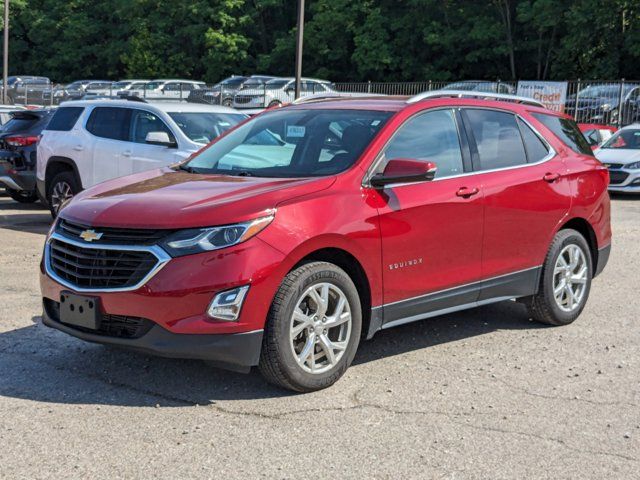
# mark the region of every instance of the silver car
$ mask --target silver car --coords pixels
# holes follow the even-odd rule
[[[246,82],[242,89],[238,91],[234,97],[233,107],[240,109],[255,109],[266,108],[280,105],[291,102],[295,99],[295,78],[277,78],[267,82],[263,85],[254,87],[247,87]],[[303,78],[301,82],[301,96],[304,96],[335,91],[332,83],[328,81],[315,79]]]

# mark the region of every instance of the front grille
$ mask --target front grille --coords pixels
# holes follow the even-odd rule
[[[145,251],[118,250],[95,247],[90,248],[77,246],[55,238],[50,241],[49,249],[49,264],[54,273],[73,286],[88,289],[104,289],[133,287],[143,280],[157,264],[159,260],[152,253]]]
[[[133,339],[142,337],[154,326],[154,322],[145,318],[117,315],[102,314],[100,320],[100,326],[98,330],[93,330],[73,325],[68,325],[60,321],[59,310],[59,303],[45,298],[45,307],[50,318],[57,322],[79,331],[111,337]]]
[[[93,227],[71,222],[61,219],[57,227],[57,232],[75,240],[84,241],[81,236],[82,232],[90,229],[102,234],[99,243],[121,245],[152,245],[157,243],[171,232],[170,230],[146,229],[134,229],[107,227]]]
[[[610,176],[610,184],[613,185],[621,184],[628,178],[629,174],[630,173],[619,171],[611,171],[609,172]]]
[[[234,98],[235,102],[239,104],[245,104],[250,102],[254,97],[248,96],[241,96],[239,95]]]

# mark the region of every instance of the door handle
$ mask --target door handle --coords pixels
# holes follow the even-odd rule
[[[130,150],[126,150],[122,152],[122,155],[125,157],[130,157],[132,155],[132,151]]]
[[[72,148],[76,151],[80,151],[84,150],[84,147],[81,145],[77,145]]]
[[[549,173],[551,172],[547,173],[543,176],[543,180],[549,183],[553,183],[554,182],[560,178],[560,174],[558,173]]]
[[[479,189],[475,186],[472,190],[466,187],[461,187],[455,194],[459,197],[468,198],[479,193]]]

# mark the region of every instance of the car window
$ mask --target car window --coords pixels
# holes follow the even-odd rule
[[[485,109],[466,109],[464,112],[477,146],[481,170],[489,170],[527,164],[527,159],[521,135],[514,114]]]
[[[277,109],[257,116],[230,132],[194,157],[187,165],[195,173],[220,173],[230,175],[246,175],[266,177],[303,177],[332,175],[346,170],[357,160],[375,135],[390,116],[391,112],[339,109]],[[339,133],[340,143],[334,146],[327,146],[326,140],[329,129],[336,122],[342,124],[343,128]]]
[[[553,115],[538,113],[534,113],[533,116],[550,130],[572,150],[577,153],[593,156],[593,153],[588,143],[574,121],[570,119]]]
[[[174,82],[170,83],[168,83],[164,86],[163,90],[166,91],[180,91],[180,83]]]
[[[146,143],[147,135],[151,132],[166,132],[171,140],[175,141],[175,137],[171,131],[161,119],[156,115],[150,112],[137,109],[133,109],[131,116],[131,123],[129,140],[135,143]]]
[[[549,153],[547,146],[533,130],[522,120],[518,119],[518,123],[524,144],[528,163],[535,163],[544,159]]]
[[[108,107],[96,107],[92,112],[86,124],[86,129],[96,136],[111,139],[125,141],[129,141],[129,121],[131,114],[131,109],[126,108]]]
[[[453,111],[446,109],[426,112],[410,119],[398,129],[383,152],[384,157],[383,164],[378,169],[382,171],[388,160],[401,158],[425,160],[434,162],[437,166],[436,178],[442,178],[463,173],[464,169],[457,125]]]
[[[626,128],[617,132],[607,141],[601,146],[601,149],[640,149],[640,129]]]
[[[205,112],[169,112],[168,114],[188,138],[197,143],[208,143],[212,140],[220,135],[230,128],[236,125],[246,118],[243,114],[236,114]]]
[[[59,107],[53,116],[46,129],[52,131],[69,131],[73,128],[84,109],[83,107]]]

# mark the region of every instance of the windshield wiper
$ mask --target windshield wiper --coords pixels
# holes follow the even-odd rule
[[[247,177],[251,177],[255,175],[251,172],[247,170],[243,170],[232,173],[234,176]]]
[[[177,167],[181,170],[185,171],[189,173],[198,173],[191,167],[187,165],[189,164],[181,164]]]

